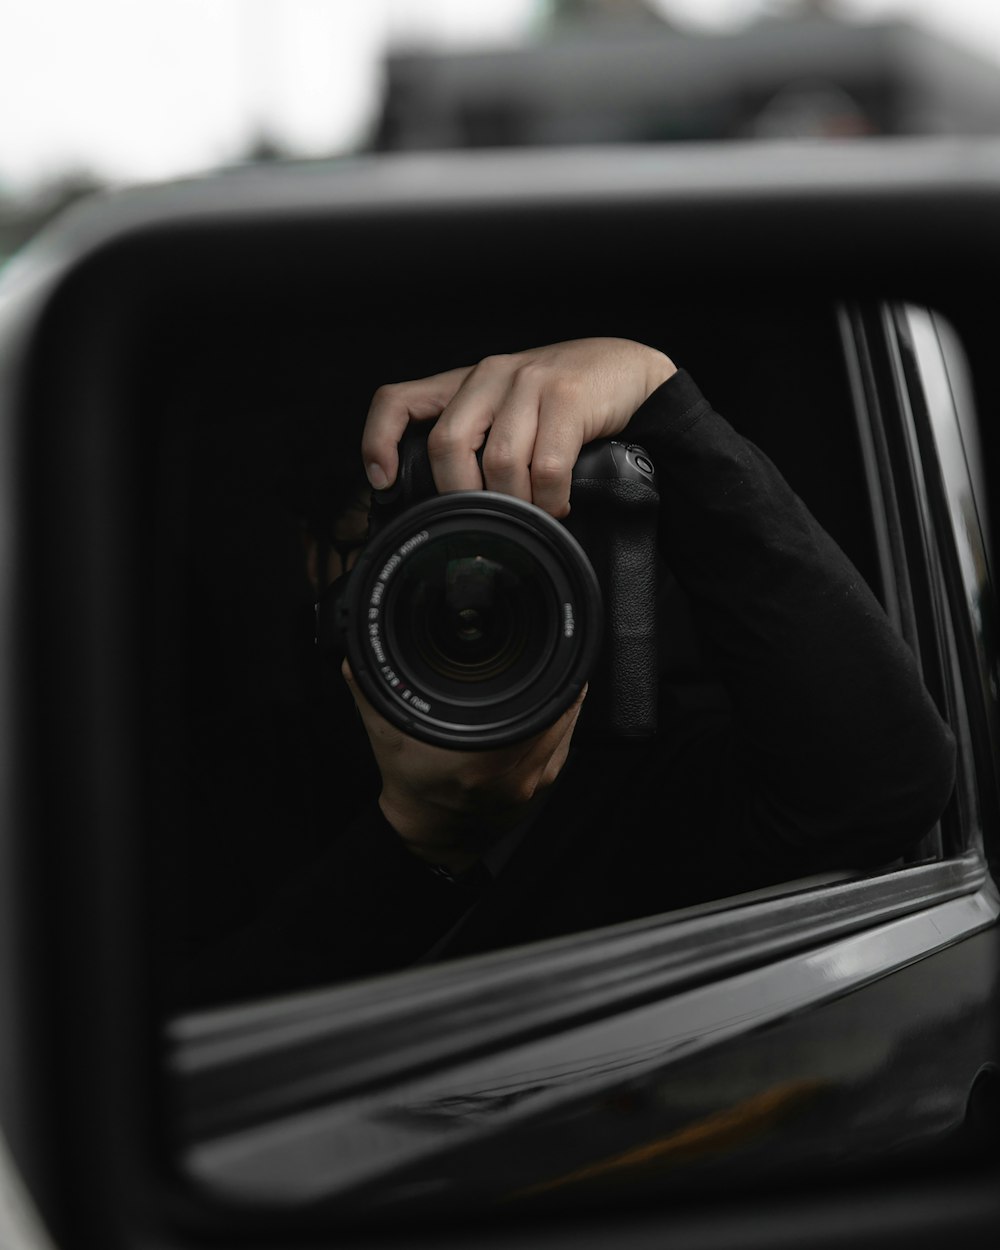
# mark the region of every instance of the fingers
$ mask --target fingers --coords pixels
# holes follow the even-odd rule
[[[398,468],[398,443],[410,421],[429,420],[439,416],[449,404],[471,370],[470,366],[462,367],[412,382],[384,385],[375,392],[369,408],[362,437],[362,457],[368,479],[374,489],[380,490],[394,483]]]
[[[433,477],[438,491],[474,490],[483,488],[483,479],[477,459],[477,453],[489,435],[497,413],[503,408],[511,386],[512,359],[505,356],[493,356],[485,359],[470,370],[450,402],[440,416],[429,436],[427,445]]]
[[[539,404],[537,390],[524,370],[516,370],[495,413],[482,458],[483,475],[487,489],[532,502],[530,469],[538,426]]]
[[[573,376],[561,375],[529,358],[501,356],[487,358],[470,371],[428,437],[428,450],[437,490],[442,491],[486,488],[533,502],[556,517],[568,515],[572,470],[584,439],[584,425],[580,418],[583,388]],[[481,474],[476,453],[484,444]]]
[[[486,487],[530,501],[557,518],[568,515],[572,469],[582,446],[595,438],[617,435],[646,397],[677,370],[672,361],[657,350],[629,340],[600,338],[571,341],[483,359],[475,366],[457,369],[415,381],[381,387],[372,400],[361,443],[368,479],[377,490],[392,484],[398,471],[398,443],[409,422],[438,418],[428,438],[428,449],[434,482],[439,492]],[[482,473],[476,458],[482,450]]]
[[[570,492],[573,469],[584,441],[584,426],[578,417],[584,400],[573,378],[552,379],[541,396],[537,432],[532,455],[530,474],[531,499],[537,506],[556,518],[564,518],[570,512]]]

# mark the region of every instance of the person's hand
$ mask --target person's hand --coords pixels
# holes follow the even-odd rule
[[[570,708],[552,725],[531,739],[491,751],[459,752],[428,744],[406,735],[377,713],[357,685],[346,659],[341,668],[365,725],[382,778],[383,787],[379,800],[384,815],[412,852],[427,861],[458,872],[472,865],[491,842],[528,816],[542,794],[555,781],[565,762],[587,687]]]
[[[380,387],[372,400],[362,439],[362,453],[369,480],[375,489],[383,489],[394,482],[398,466],[397,446],[409,422],[439,418],[428,438],[428,452],[438,492],[487,488],[532,502],[558,519],[568,515],[572,469],[583,444],[620,433],[641,403],[677,370],[672,361],[660,351],[633,341],[613,338],[590,338],[559,343],[508,355],[490,356],[479,363],[422,379]],[[475,454],[484,445],[481,475]]]

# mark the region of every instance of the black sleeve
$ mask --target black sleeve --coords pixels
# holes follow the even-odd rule
[[[714,412],[690,377],[682,370],[651,395],[629,423],[628,436],[645,445],[655,460],[661,495],[661,552],[693,603],[698,626],[711,645],[734,709],[735,735],[731,752],[716,751],[732,803],[732,815],[762,855],[794,872],[889,862],[926,833],[940,816],[954,784],[954,740],[924,687],[915,659],[852,564],[812,516],[765,455]]]
[[[294,876],[253,923],[190,958],[173,990],[174,1006],[186,1008],[282,993],[403,968],[413,963],[461,918],[489,882],[488,874],[472,873],[453,881],[439,875],[407,850],[374,801],[345,830],[336,832],[328,852]]]

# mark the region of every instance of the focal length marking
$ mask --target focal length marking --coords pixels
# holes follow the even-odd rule
[[[431,704],[404,684],[387,660],[382,633],[381,607],[389,581],[406,556],[429,539],[429,531],[422,530],[405,541],[389,558],[379,572],[371,590],[367,614],[368,622],[368,639],[379,672],[386,683],[400,699],[425,715],[431,711]]]

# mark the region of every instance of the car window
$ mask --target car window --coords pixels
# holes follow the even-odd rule
[[[671,774],[645,745],[607,740],[569,762],[563,788],[591,797],[564,804],[558,790],[537,824],[508,838],[488,865],[505,892],[476,881],[416,881],[394,860],[371,865],[370,848],[350,845],[379,791],[378,770],[339,669],[326,664],[315,643],[318,573],[363,537],[366,498],[358,448],[361,426],[375,387],[488,355],[492,347],[566,340],[593,324],[586,308],[557,301],[526,317],[513,344],[509,328],[404,304],[388,318],[380,307],[361,308],[350,324],[323,314],[302,286],[228,294],[180,324],[166,307],[139,376],[157,381],[147,396],[158,418],[156,513],[148,549],[155,599],[153,645],[165,747],[158,755],[161,944],[168,984],[175,968],[216,967],[190,1007],[290,991],[586,930],[752,892],[774,893],[783,881],[836,879],[892,862],[896,851],[811,857],[790,847],[768,859],[751,856],[702,815],[727,791],[732,827],[744,819],[743,797],[755,787],[731,735],[732,679],[675,572],[660,557],[656,664],[664,738],[674,734]],[[893,594],[875,542],[878,502],[870,499],[836,310],[830,303],[733,303],[725,310],[687,300],[681,308],[630,311],[621,330],[669,350],[738,433],[769,459],[884,604]],[[321,916],[361,907],[344,955],[321,972],[276,955],[273,971],[257,982],[257,969],[291,924],[302,925],[306,946],[323,942]],[[717,735],[718,749],[688,754],[683,734],[693,737]],[[372,933],[412,927],[413,943],[381,942]],[[432,887],[453,893],[437,896],[411,914],[413,892]],[[387,894],[365,898],[374,872],[393,878]],[[700,837],[669,840],[677,812]],[[543,842],[545,812],[558,812],[562,827]],[[776,811],[752,818],[774,826],[793,818]]]

